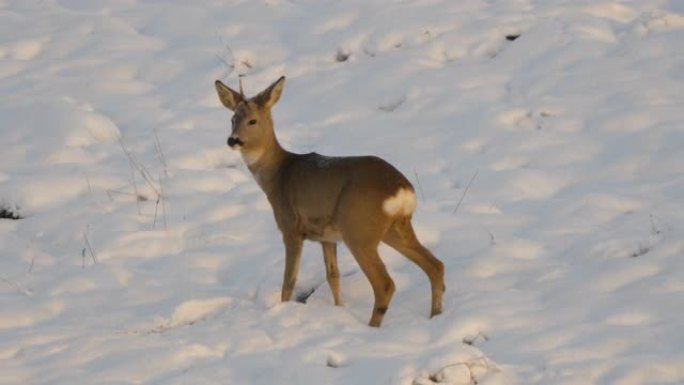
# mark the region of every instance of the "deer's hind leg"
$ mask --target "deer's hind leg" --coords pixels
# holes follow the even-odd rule
[[[426,248],[420,243],[416,236],[410,221],[410,217],[400,217],[395,220],[383,238],[383,242],[393,248],[420,267],[427,275],[431,285],[432,298],[430,316],[432,317],[442,312],[442,299],[445,288],[444,283],[444,264],[438,259]]]
[[[383,200],[383,196],[375,197],[364,190],[358,193],[343,196],[340,200],[340,217],[339,224],[343,241],[352,254],[370,283],[374,294],[374,305],[369,325],[373,327],[380,327],[395,290],[395,285],[378,253],[378,246],[388,230],[393,220],[375,203]],[[361,212],[365,215],[357,215]]]
[[[368,325],[374,327],[379,327],[381,324],[395,290],[395,285],[388,272],[377,251],[377,245],[359,245],[346,243],[348,247],[372,286],[374,294],[374,305],[371,317]]]

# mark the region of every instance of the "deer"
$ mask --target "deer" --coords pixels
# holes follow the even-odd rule
[[[370,283],[374,296],[374,304],[368,326],[380,327],[395,290],[395,285],[378,253],[378,246],[382,242],[394,249],[418,266],[428,277],[431,288],[430,318],[442,313],[442,299],[444,291],[444,265],[417,238],[411,222],[416,205],[416,193],[408,179],[391,164],[376,156],[354,156],[338,157],[326,156],[315,153],[299,154],[285,150],[277,141],[271,110],[281,97],[285,81],[284,75],[255,96],[246,99],[240,78],[239,93],[217,80],[215,86],[220,102],[233,113],[231,121],[232,129],[226,145],[240,153],[248,169],[265,194],[270,205],[285,248],[285,263],[281,293],[281,302],[290,301],[295,286],[304,240],[321,243],[327,279],[335,306],[343,306],[340,294],[340,275],[337,263],[337,243],[343,241]]]

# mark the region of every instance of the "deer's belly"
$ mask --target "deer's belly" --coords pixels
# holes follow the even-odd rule
[[[328,218],[306,218],[303,224],[303,231],[306,239],[316,241],[333,242],[337,242],[341,240],[341,233],[338,227]]]

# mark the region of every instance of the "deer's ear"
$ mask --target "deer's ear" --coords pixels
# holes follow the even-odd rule
[[[283,76],[276,81],[263,91],[257,95],[253,100],[260,105],[270,108],[277,103],[282,93],[284,86],[285,81],[285,77]]]
[[[242,102],[243,98],[240,93],[233,90],[224,84],[220,80],[216,80],[215,85],[218,96],[222,104],[227,108],[234,111],[238,104]]]

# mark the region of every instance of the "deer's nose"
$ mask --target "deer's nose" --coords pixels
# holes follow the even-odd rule
[[[231,137],[228,138],[227,142],[228,146],[232,148],[238,145],[243,145],[243,143],[239,138],[231,136]]]

